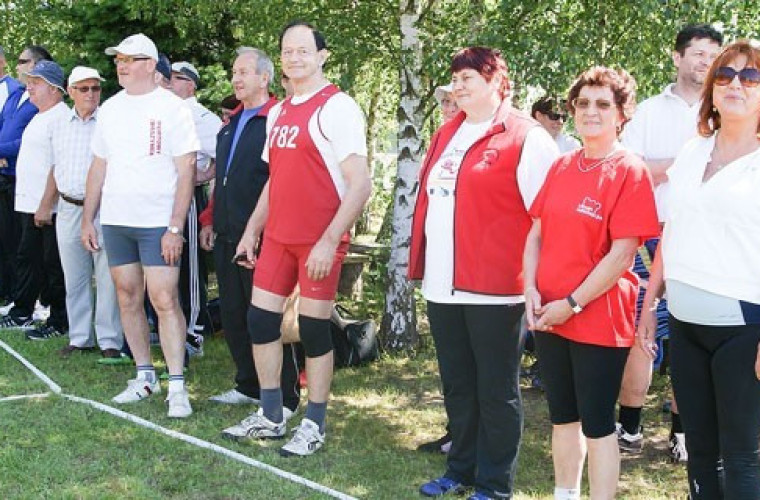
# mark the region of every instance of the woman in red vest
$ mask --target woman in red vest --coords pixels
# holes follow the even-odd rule
[[[579,499],[582,470],[587,450],[591,499],[611,499],[615,497],[619,473],[619,454],[615,430],[615,406],[629,349],[634,341],[638,279],[631,269],[636,251],[645,239],[656,236],[659,232],[650,174],[642,160],[621,146],[617,138],[631,116],[635,103],[635,81],[626,71],[593,66],[572,84],[567,101],[584,148],[562,156],[555,162],[530,210],[534,221],[526,243],[524,260],[526,311],[529,328],[536,331],[535,340],[553,428],[552,447],[555,476],[555,499]]]
[[[524,309],[522,274],[522,257],[525,239],[531,223],[526,208],[540,188],[549,167],[558,154],[557,146],[547,132],[532,119],[511,107],[508,97],[510,89],[506,64],[497,50],[473,46],[456,53],[451,65],[453,93],[461,112],[435,132],[420,174],[420,186],[413,219],[410,253],[410,278],[423,280],[422,292],[428,303],[428,316],[436,346],[452,440],[445,474],[422,485],[420,492],[428,497],[459,493],[471,486],[475,489],[469,499],[511,498],[522,425],[522,410],[518,382],[519,360],[519,328]]]

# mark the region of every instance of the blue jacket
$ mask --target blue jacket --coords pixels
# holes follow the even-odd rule
[[[38,113],[38,108],[28,99],[23,102],[20,107],[18,104],[23,94],[25,88],[19,84],[12,93],[9,92],[9,96],[0,114],[0,158],[6,159],[8,163],[7,168],[0,168],[0,174],[16,176],[15,170],[17,158],[20,147],[22,135],[28,123]],[[11,82],[9,81],[9,91],[11,90]]]

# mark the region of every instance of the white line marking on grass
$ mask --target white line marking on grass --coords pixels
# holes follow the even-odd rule
[[[39,399],[48,397],[51,393],[37,393],[39,394],[34,394],[14,395],[0,398],[0,402],[13,401],[27,399]]]
[[[98,402],[76,396],[63,393],[59,385],[54,382],[46,375],[0,339],[0,346],[7,351],[45,383],[55,393],[69,400],[88,405],[117,417],[124,419],[141,426],[204,449],[210,450],[242,463],[270,472],[280,477],[341,500],[357,500],[356,498],[302,477],[251,458],[223,447],[189,435],[163,427],[143,418]],[[30,395],[12,396],[0,399],[0,401],[36,397],[46,397],[48,393],[40,395],[36,394]]]
[[[47,376],[2,340],[0,340],[0,346],[25,366],[49,387],[51,391],[59,395],[62,391],[61,387],[53,381]]]

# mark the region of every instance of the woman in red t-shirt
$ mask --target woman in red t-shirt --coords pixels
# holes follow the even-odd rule
[[[555,162],[529,212],[534,220],[526,242],[524,258],[526,313],[529,327],[536,332],[535,341],[553,425],[552,448],[555,472],[555,499],[578,499],[585,453],[588,449],[591,499],[614,498],[619,475],[619,455],[615,429],[615,406],[629,349],[633,343],[638,279],[631,269],[637,248],[647,238],[657,235],[659,230],[650,175],[642,160],[622,147],[618,140],[621,130],[632,114],[635,102],[635,81],[626,71],[594,66],[579,76],[569,91],[568,105],[584,147],[562,156]]]

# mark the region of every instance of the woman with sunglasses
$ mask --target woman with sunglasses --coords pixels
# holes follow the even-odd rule
[[[531,222],[526,209],[539,189],[552,162],[558,155],[556,144],[542,127],[528,116],[512,108],[509,98],[510,85],[505,61],[497,50],[484,47],[469,47],[456,54],[451,63],[453,93],[461,111],[434,134],[420,173],[419,190],[412,223],[409,271],[411,279],[422,279],[422,293],[427,301],[429,322],[436,348],[452,442],[445,473],[419,487],[422,495],[433,497],[461,493],[468,487],[475,487],[470,500],[511,498],[522,427],[522,407],[518,381],[520,357],[519,328],[523,314],[522,255],[526,236]]]
[[[654,278],[645,297],[644,308],[656,308],[656,297],[662,293],[663,272],[668,295],[671,339],[671,374],[684,428],[689,455],[688,470],[691,499],[760,499],[760,468],[758,438],[760,434],[760,276],[760,62],[760,42],[738,41],[726,47],[713,62],[704,85],[698,125],[699,135],[684,146],[667,173],[670,186],[663,238],[654,265]],[[644,315],[639,328],[639,346],[653,354],[654,320],[651,315]]]
[[[615,430],[615,406],[629,349],[634,342],[638,279],[631,269],[636,250],[643,241],[659,233],[651,176],[642,160],[622,147],[617,138],[632,114],[635,101],[635,81],[626,71],[594,66],[579,76],[568,92],[568,106],[583,144],[581,149],[564,155],[555,162],[530,209],[533,224],[527,239],[524,257],[526,313],[529,327],[535,331],[535,341],[552,423],[552,449],[555,477],[555,500],[579,499],[582,471],[587,451],[591,500],[614,499],[617,487],[620,460]]]

